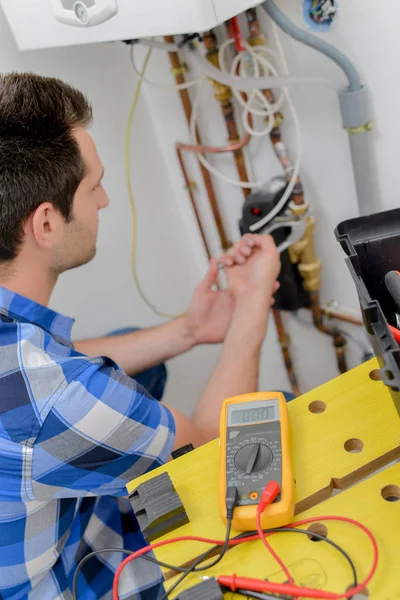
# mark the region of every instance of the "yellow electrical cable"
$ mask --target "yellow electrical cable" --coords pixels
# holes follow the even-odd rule
[[[139,295],[145,304],[157,315],[164,318],[173,318],[179,315],[174,315],[160,311],[147,297],[142,288],[137,271],[136,251],[137,243],[137,212],[132,188],[131,173],[131,136],[132,126],[142,87],[144,81],[140,80],[137,85],[129,114],[127,125],[125,151],[125,159],[126,182],[128,194],[132,215],[132,238],[131,261],[131,266],[133,278]],[[152,54],[152,48],[150,48],[146,55],[142,69],[141,75],[144,76],[150,59]]]

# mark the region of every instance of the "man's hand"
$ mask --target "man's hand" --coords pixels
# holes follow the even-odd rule
[[[216,289],[218,274],[218,263],[213,259],[210,264],[209,271],[203,280],[197,287],[186,315],[186,326],[193,339],[193,344],[206,344],[219,343],[224,340],[229,327],[236,304],[236,299],[241,292],[251,289],[258,289],[262,291],[269,304],[273,303],[273,295],[280,285],[275,281],[280,269],[279,255],[272,238],[264,236],[246,235],[225,254],[219,260],[219,264],[224,265],[229,288],[225,290]]]
[[[270,299],[277,289],[276,281],[281,267],[280,256],[272,236],[254,235],[245,235],[242,239],[244,246],[239,254],[235,246],[225,255],[221,257],[221,260],[226,267],[225,271],[229,289],[236,299],[241,295],[246,292],[256,291],[265,296],[266,301],[269,303]]]
[[[195,344],[208,344],[219,343],[223,341],[229,326],[235,305],[234,297],[230,291],[216,289],[218,274],[218,266],[216,260],[212,258],[208,272],[205,277],[196,288],[186,315],[186,323]]]
[[[219,260],[224,265],[229,291],[234,302],[234,308],[221,353],[217,365],[196,409],[193,422],[200,435],[205,441],[218,437],[218,426],[223,400],[228,397],[255,392],[258,388],[260,357],[267,328],[269,309],[272,302],[272,294],[277,288],[276,280],[280,269],[280,257],[272,238],[261,236],[244,236],[239,247],[235,246]]]

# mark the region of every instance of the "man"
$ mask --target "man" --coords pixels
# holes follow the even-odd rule
[[[59,274],[90,261],[95,255],[99,212],[109,201],[102,186],[103,168],[93,141],[86,129],[91,119],[91,108],[81,93],[59,81],[30,74],[0,76],[0,597],[4,599],[70,600],[72,579],[78,562],[91,551],[110,547],[134,550],[145,544],[126,497],[125,483],[168,460],[172,450],[190,442],[197,446],[218,436],[219,411],[225,397],[256,390],[261,346],[265,335],[269,309],[280,267],[279,256],[271,238],[247,237],[221,258],[227,276],[228,290],[216,291],[217,263],[212,261],[206,277],[199,285],[186,315],[161,327],[120,336],[71,344],[72,320],[46,308]],[[225,340],[217,365],[200,400],[192,421],[152,399],[130,376],[201,343],[217,343]],[[79,580],[79,599],[109,598],[113,576],[122,556],[108,553],[87,561]],[[125,570],[121,585],[121,598],[158,598],[162,574],[157,567],[143,559]]]

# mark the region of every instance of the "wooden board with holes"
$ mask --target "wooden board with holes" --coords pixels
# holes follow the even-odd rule
[[[296,512],[300,513],[330,497],[334,488],[344,489],[381,467],[400,457],[400,420],[389,393],[383,382],[371,381],[370,374],[379,364],[373,360],[289,403],[289,415],[291,428],[293,469],[296,482]],[[191,522],[179,528],[179,535],[193,535],[222,538],[225,532],[218,510],[216,492],[217,487],[219,450],[218,439],[131,482],[127,487],[130,492],[141,483],[164,471],[168,471]],[[171,545],[156,551],[160,560],[174,564],[185,561],[185,554],[192,556],[203,551],[207,546],[187,542],[182,553]],[[164,537],[174,537],[176,532]]]
[[[400,463],[390,466],[341,493],[297,516],[297,520],[328,515],[344,516],[359,520],[371,530],[379,546],[380,558],[375,576],[363,594],[356,596],[357,600],[400,600],[400,573],[398,565],[400,530]],[[290,533],[279,533],[269,538],[270,543],[289,569],[297,584],[340,594],[353,584],[351,568],[343,557],[326,543],[312,541],[305,535]],[[242,576],[261,578],[282,583],[286,578],[259,540],[230,549],[219,564],[202,575],[212,576],[238,574]],[[316,532],[327,536],[342,547],[349,554],[355,565],[359,581],[365,578],[372,564],[372,546],[365,534],[350,524],[328,521],[305,527],[315,527]],[[192,574],[174,591],[173,598],[182,590],[200,583],[200,574]],[[164,584],[167,590],[176,580],[172,577]],[[227,598],[241,598],[230,593]]]
[[[370,374],[379,364],[373,360],[291,402],[288,406],[292,438],[292,456],[296,486],[297,514],[314,506],[330,497],[334,488],[344,489],[400,457],[400,420],[389,393],[383,383],[371,380]],[[168,471],[191,522],[180,528],[178,535],[191,535],[223,538],[225,531],[218,511],[216,491],[217,487],[219,450],[218,439],[131,482],[127,487],[130,492],[141,483],[164,471]],[[160,548],[156,553],[159,559],[172,564],[183,564],[186,556],[196,556],[204,551],[207,546],[193,542]],[[173,532],[164,538],[176,536],[178,532]]]

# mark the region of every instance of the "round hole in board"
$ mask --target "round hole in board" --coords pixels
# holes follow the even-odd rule
[[[314,414],[319,414],[325,411],[326,409],[326,404],[322,401],[317,400],[310,403],[308,407],[309,411]]]
[[[384,500],[388,502],[395,502],[400,501],[400,486],[394,485],[388,485],[381,489],[381,494]]]
[[[392,381],[394,378],[394,376],[391,370],[386,370],[385,372],[386,378],[390,381]]]
[[[324,524],[320,523],[313,523],[308,527],[307,531],[309,531],[310,535],[308,536],[311,541],[315,542],[324,541],[317,537],[311,534],[316,534],[325,538],[327,537],[328,533],[328,529]]]
[[[382,381],[382,377],[381,370],[379,369],[373,369],[369,374],[370,379],[373,381]]]
[[[352,438],[352,439],[347,440],[344,445],[344,448],[347,452],[352,453],[360,453],[363,449],[364,445],[362,441],[361,440],[356,438]]]
[[[368,590],[365,588],[360,592],[359,592],[353,596],[351,596],[350,600],[366,600],[369,596]],[[349,586],[348,588],[347,586],[346,592],[348,592],[352,590],[353,588],[353,586]]]

